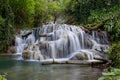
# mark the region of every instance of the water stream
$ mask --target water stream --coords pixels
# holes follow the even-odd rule
[[[98,56],[103,58],[104,57],[100,55],[97,53],[102,53],[106,52],[109,48],[109,43],[106,31],[91,31],[91,33],[86,32],[83,27],[79,26],[70,25],[64,24],[49,24],[47,25],[43,25],[42,27],[33,29],[31,30],[21,30],[17,36],[16,37],[16,42],[17,54],[21,54],[24,59],[37,60],[52,60],[54,59],[55,61],[60,60],[96,60],[94,59],[97,55]]]

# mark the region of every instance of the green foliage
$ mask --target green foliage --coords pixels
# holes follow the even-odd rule
[[[35,11],[34,20],[33,25],[34,23],[34,27],[39,27],[40,26],[44,23],[45,23],[50,20],[52,16],[49,14],[50,9],[49,11],[48,8],[48,4],[47,0],[35,0]]]
[[[111,40],[111,41],[115,41],[119,39],[120,35],[120,15],[108,21],[104,26],[105,30],[106,30],[110,33],[111,37],[110,36]]]
[[[97,14],[98,17],[100,15],[98,14],[97,13],[97,11],[105,10],[106,12],[110,10],[109,9],[115,6],[115,5],[119,5],[119,0],[71,0],[71,1],[68,6],[68,9],[66,10],[66,14],[68,14],[68,17],[72,17],[73,19],[73,23],[78,24],[82,24],[80,23],[84,24],[88,23],[88,20],[92,22],[94,22],[90,20],[92,19],[89,20],[89,18],[91,15],[92,14],[96,14],[96,15],[95,15],[91,17],[94,18],[95,16],[95,19]],[[94,19],[92,20],[96,21]],[[95,11],[96,13],[93,12]],[[105,13],[100,13],[103,14]]]
[[[62,17],[66,17],[63,15],[65,15],[64,10],[66,9],[66,5],[68,4],[70,0],[52,0],[54,1],[50,0],[52,1],[44,0],[35,0],[35,10],[34,21],[33,25],[34,23],[34,27],[38,27],[42,25],[43,23],[46,24],[48,22],[52,22],[50,21],[54,22],[59,18],[62,16]]]
[[[16,28],[21,28],[24,26],[28,26],[26,27],[30,26],[31,29],[31,26],[37,27],[43,25],[41,24],[46,24],[47,22],[51,22],[51,21],[55,22],[57,19],[58,18],[62,17],[60,16],[65,17],[64,14],[64,10],[68,9],[66,7],[66,5],[72,0],[49,0],[51,1],[47,0],[7,0],[7,3],[10,7],[11,8],[10,10],[12,10],[13,14],[12,13],[14,20],[14,24]],[[0,2],[1,5],[0,6],[4,7],[3,3],[6,3],[6,1],[3,0],[1,1]],[[0,13],[3,12],[2,14],[5,14],[3,10],[2,9]],[[18,26],[22,26],[22,27],[18,27]],[[9,11],[9,10],[5,10],[8,11]]]
[[[100,21],[111,17],[112,18],[117,15],[120,14],[120,6],[116,5],[118,6],[115,6],[111,8],[109,8],[109,10],[104,8],[101,10],[91,10],[91,14],[90,15],[92,16],[89,16],[88,21],[89,23],[98,22]]]
[[[118,5],[117,5],[113,7],[108,10],[109,9],[95,10],[91,11],[91,16],[89,16],[88,21],[90,23],[96,22],[100,22],[101,20],[110,19],[105,23],[104,28],[105,30],[109,32],[111,36],[110,35],[111,41],[119,40],[118,39],[120,36],[120,25],[119,27],[120,23],[120,6]]]
[[[2,74],[4,75],[0,75],[0,80],[7,80],[6,75],[8,74],[6,73]]]
[[[51,2],[49,2],[48,5],[48,11],[49,13],[53,18],[52,22],[53,21],[54,21],[54,23],[59,16],[61,12],[62,8],[59,3],[60,2],[54,1]]]
[[[88,0],[80,0],[82,1],[76,0],[71,0],[69,3],[68,7],[67,5],[66,15],[67,13],[68,17],[66,17],[71,19],[68,19],[67,23],[73,23],[75,24],[86,23],[87,18],[90,14],[89,8],[87,2],[88,4]],[[69,21],[70,22],[68,22],[68,21]]]
[[[113,61],[108,65],[110,66],[118,68],[120,68],[120,42],[116,42],[118,43],[113,44],[109,51],[108,53],[107,51],[108,58]]]
[[[11,9],[9,5],[9,0],[1,0],[2,5],[0,5],[1,6],[0,9],[1,10],[0,13],[1,18],[0,27],[0,52],[7,52],[8,46],[8,45],[12,45],[12,42],[14,38],[14,30],[12,25],[13,17]]]
[[[120,69],[116,69],[115,68],[111,69],[109,72],[105,72],[101,73],[104,75],[97,80],[120,80]]]
[[[4,21],[4,22],[0,24],[0,52],[6,52],[8,48],[8,46],[13,44],[12,41],[13,43],[14,37],[14,30],[11,24],[7,23],[7,20]]]
[[[4,20],[1,16],[0,14],[0,22],[3,22]]]
[[[10,5],[13,11],[14,15],[14,23],[17,25],[23,25],[24,24],[25,25],[32,24],[33,20],[34,12],[34,4],[35,6],[34,0],[10,0]]]

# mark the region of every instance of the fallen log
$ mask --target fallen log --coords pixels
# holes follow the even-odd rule
[[[88,30],[92,30],[97,29],[101,27],[102,29],[102,26],[111,18],[106,18],[108,19],[103,20],[100,22],[99,23],[87,24],[86,27]]]

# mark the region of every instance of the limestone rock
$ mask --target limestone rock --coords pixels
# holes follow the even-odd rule
[[[79,60],[88,60],[88,57],[86,53],[81,53],[83,54],[77,54],[75,57]]]
[[[40,54],[42,53],[38,52],[28,50],[24,50],[22,54],[23,59],[27,59],[40,60],[44,59],[44,57]]]
[[[22,54],[22,57],[25,59],[30,59],[30,53],[32,53],[28,50],[24,50]]]

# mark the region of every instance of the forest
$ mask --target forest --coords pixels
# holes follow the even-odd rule
[[[58,24],[68,24],[73,25],[82,26],[90,31],[93,30],[103,30],[107,31],[109,35],[109,39],[111,47],[110,47],[109,51],[105,53],[112,62],[105,65],[108,68],[114,67],[115,68],[120,68],[120,0],[0,0],[0,53],[6,53],[7,55],[7,51],[9,47],[10,46],[15,45],[15,38],[16,32],[20,30],[21,29],[26,29],[24,30],[40,27],[44,24],[47,24],[51,22]],[[119,75],[120,77],[120,70],[118,74],[117,73],[111,74],[113,73],[108,74],[108,77],[110,78],[109,75]],[[109,79],[110,80],[119,80],[117,79],[113,79],[113,76],[112,79]],[[106,78],[107,73],[105,76],[101,78]],[[114,71],[112,68],[110,72]],[[105,79],[100,79],[103,80]]]

